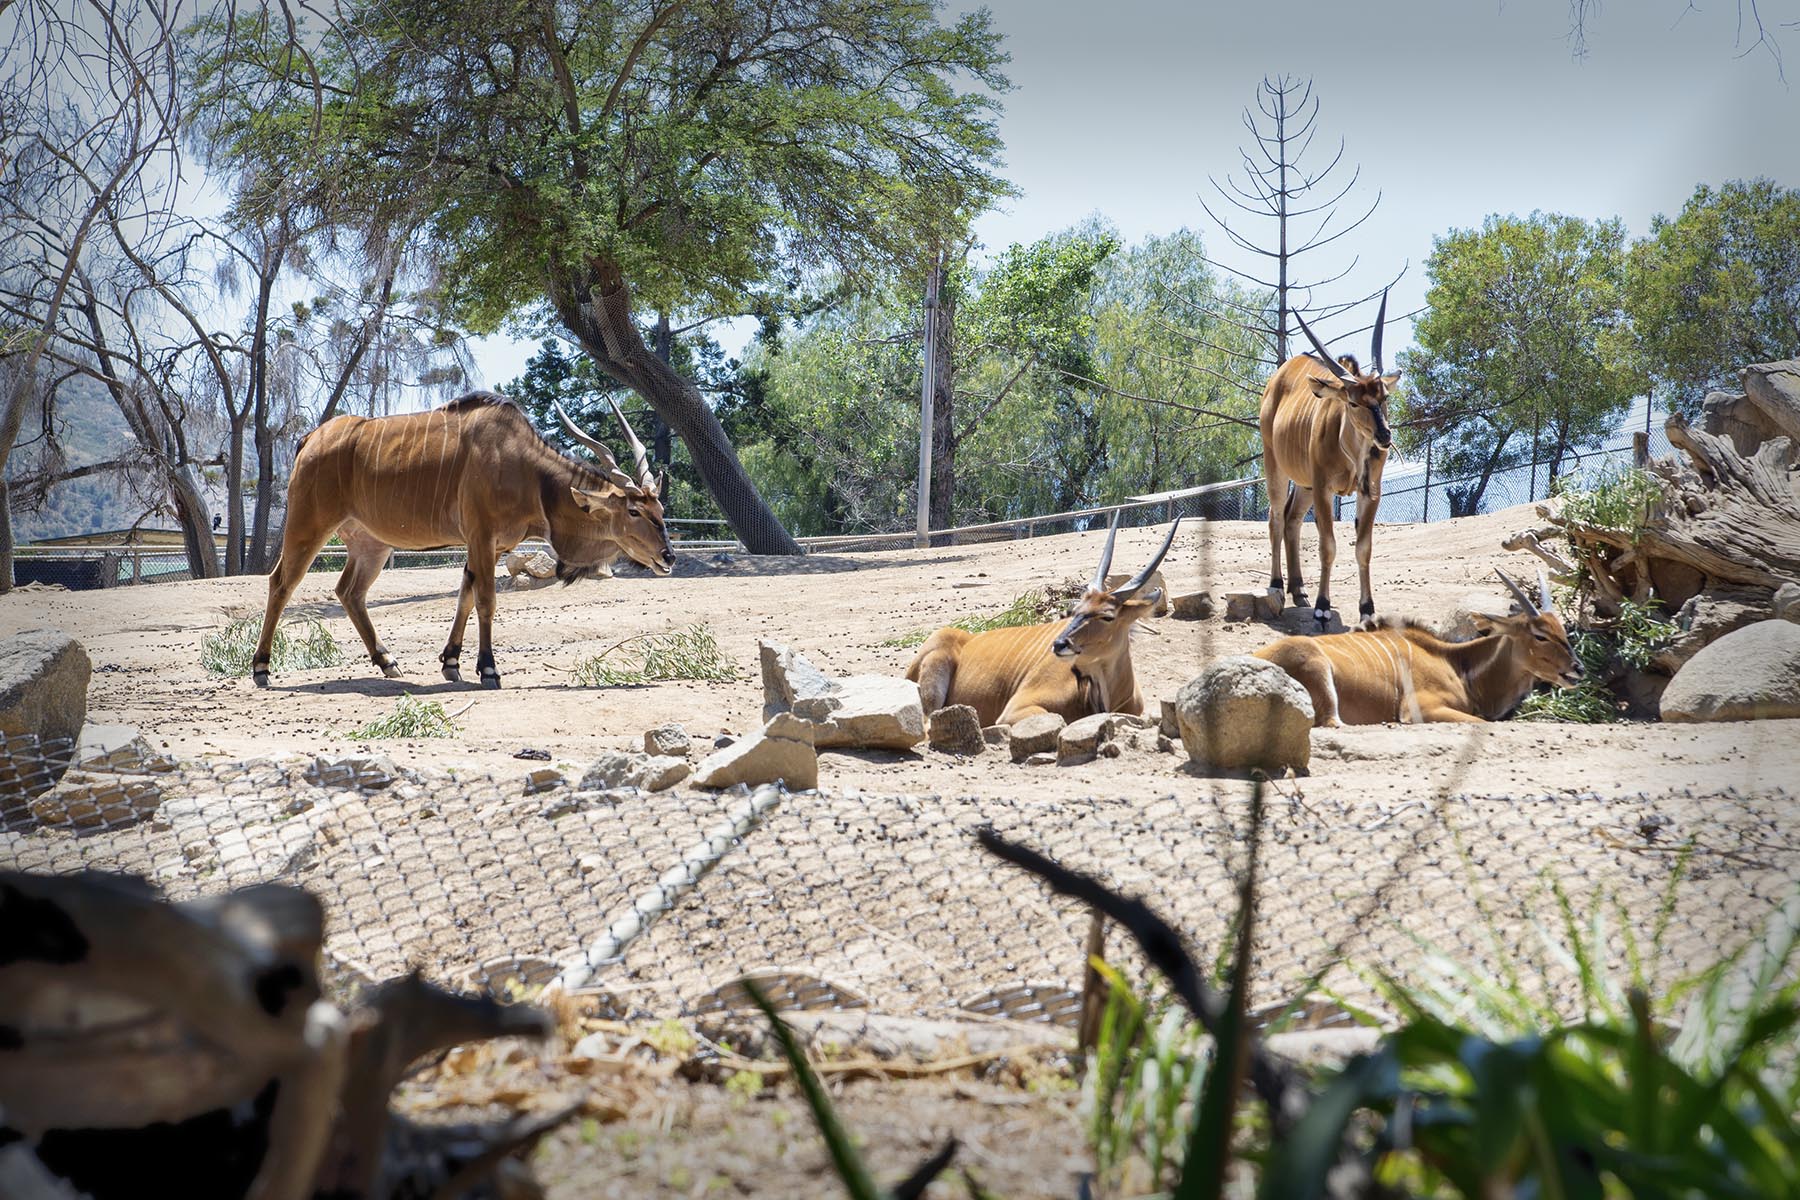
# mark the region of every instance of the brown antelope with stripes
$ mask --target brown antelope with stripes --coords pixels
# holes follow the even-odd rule
[[[975,634],[953,627],[940,628],[923,644],[905,676],[918,683],[926,714],[948,705],[965,704],[975,708],[982,725],[1011,725],[1039,713],[1054,713],[1071,722],[1099,712],[1143,713],[1145,704],[1131,665],[1129,637],[1133,624],[1151,613],[1161,596],[1157,590],[1138,596],[1170,548],[1180,523],[1178,517],[1155,556],[1136,576],[1110,591],[1104,586],[1112,561],[1118,521],[1115,510],[1097,570],[1066,621],[997,629]]]
[[[347,560],[335,590],[373,661],[389,679],[402,674],[373,629],[364,598],[394,549],[440,549],[462,544],[469,549],[455,616],[440,662],[444,679],[461,683],[460,654],[470,610],[478,614],[478,670],[482,686],[499,687],[491,634],[497,556],[530,536],[548,539],[563,583],[606,573],[620,555],[666,577],[675,564],[659,500],[660,482],[650,471],[648,454],[614,403],[614,411],[632,448],[636,476],[623,473],[605,445],[577,428],[558,405],[556,413],[572,437],[598,457],[598,469],[566,458],[540,437],[518,405],[498,394],[477,391],[428,412],[373,418],[337,416],[303,438],[290,479],[282,551],[269,577],[269,594],[253,667],[254,683],[267,687],[272,642],[278,618],[318,553],[335,531],[342,536]]]
[[[1474,616],[1477,636],[1466,642],[1451,642],[1412,622],[1385,622],[1375,628],[1329,635],[1287,637],[1254,652],[1256,657],[1275,663],[1306,688],[1314,706],[1315,726],[1391,722],[1496,721],[1510,714],[1540,680],[1563,688],[1579,683],[1584,675],[1540,571],[1538,599],[1535,603],[1505,572],[1496,572],[1516,598],[1520,611],[1506,616]]]
[[[1306,600],[1300,564],[1299,532],[1305,515],[1312,508],[1319,539],[1320,572],[1313,616],[1322,626],[1330,620],[1330,584],[1336,553],[1332,497],[1356,495],[1355,540],[1360,582],[1359,613],[1366,621],[1374,612],[1370,575],[1373,526],[1381,496],[1382,476],[1392,436],[1386,420],[1386,400],[1401,374],[1383,374],[1381,358],[1387,296],[1384,291],[1373,333],[1370,372],[1362,372],[1353,356],[1334,357],[1296,313],[1294,318],[1317,352],[1293,356],[1276,371],[1265,388],[1259,416],[1270,517],[1271,567],[1270,590],[1278,595],[1283,589],[1283,548],[1285,544],[1288,586],[1294,605],[1304,607]]]

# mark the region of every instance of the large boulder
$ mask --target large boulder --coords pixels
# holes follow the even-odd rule
[[[44,629],[21,632],[0,642],[0,738],[34,734],[42,743],[65,739],[72,742],[79,736],[85,719],[87,689],[91,673],[91,663],[82,645],[59,630]]]
[[[786,711],[815,725],[815,748],[908,750],[926,738],[925,715],[916,682],[882,675],[860,675],[837,679],[826,675],[797,652],[778,644],[765,642],[760,645],[763,674],[765,720]]]
[[[741,783],[754,787],[779,781],[792,791],[816,788],[818,780],[817,755],[813,740],[814,726],[791,713],[777,713],[760,732],[737,740],[704,759],[695,770],[693,783],[700,787],[725,788]]]
[[[1689,722],[1746,720],[1772,718],[1800,718],[1800,624],[1771,618],[1731,632],[1699,651],[1679,670],[1661,697],[1661,713],[1664,721]]]
[[[1182,741],[1190,759],[1208,769],[1241,770],[1256,768],[1271,772],[1306,768],[1310,757],[1310,732],[1314,719],[1314,709],[1306,690],[1278,666],[1245,654],[1219,659],[1180,689],[1175,702]]]

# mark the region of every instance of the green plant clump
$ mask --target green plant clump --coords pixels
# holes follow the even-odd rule
[[[737,666],[720,648],[710,628],[702,623],[658,635],[640,635],[616,644],[600,654],[579,661],[573,670],[577,683],[584,686],[625,686],[679,680],[732,681],[740,675]]]
[[[1559,477],[1552,492],[1562,500],[1561,516],[1572,524],[1627,533],[1635,541],[1665,495],[1662,484],[1657,477],[1640,468],[1609,463]]]
[[[1642,604],[1628,599],[1621,602],[1619,615],[1596,629],[1575,629],[1570,636],[1571,645],[1585,672],[1583,680],[1573,687],[1541,689],[1529,694],[1518,710],[1518,719],[1560,721],[1570,723],[1605,723],[1619,720],[1618,704],[1605,683],[1615,662],[1634,669],[1643,669],[1657,652],[1676,632],[1675,626],[1657,615],[1661,605],[1655,600]]]
[[[308,618],[277,627],[272,641],[271,668],[275,673],[337,666],[344,661],[343,653],[324,624],[316,618]],[[234,620],[217,632],[203,637],[201,645],[201,665],[211,674],[223,677],[244,677],[250,674],[262,620],[259,615]]]
[[[1059,615],[1058,604],[1042,590],[1032,590],[1019,595],[1004,609],[992,614],[966,616],[950,621],[948,626],[979,634],[994,629],[1038,625],[1055,619]],[[916,629],[880,642],[882,646],[904,648],[921,645],[933,630]]]
[[[456,735],[458,729],[439,701],[423,700],[407,692],[393,713],[369,723],[348,735],[352,739],[362,741],[378,739],[414,738],[448,738]]]

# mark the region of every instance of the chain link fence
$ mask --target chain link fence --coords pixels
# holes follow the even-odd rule
[[[513,996],[554,979],[595,990],[602,1010],[623,1019],[695,1018],[745,1007],[740,977],[762,977],[784,1007],[892,1016],[1075,1023],[1086,956],[1087,912],[982,852],[973,832],[984,825],[1147,901],[1182,929],[1202,962],[1218,955],[1230,929],[1246,847],[1247,783],[1215,780],[1202,800],[1136,794],[1075,800],[847,792],[582,791],[400,769],[382,758],[179,764],[133,750],[71,766],[72,748],[21,737],[0,746],[0,864],[33,872],[120,871],[145,877],[176,900],[277,880],[307,887],[327,906],[327,974],[346,990],[415,970],[448,984]],[[1606,797],[1590,794],[1402,796],[1384,801],[1308,797],[1291,785],[1274,786],[1263,834],[1253,1000],[1265,1013],[1307,995],[1378,1009],[1377,974],[1414,984],[1518,979],[1572,1016],[1586,959],[1622,982],[1635,970],[1662,989],[1755,935],[1800,879],[1800,847],[1785,792]],[[1107,956],[1142,986],[1146,972],[1117,934]]]

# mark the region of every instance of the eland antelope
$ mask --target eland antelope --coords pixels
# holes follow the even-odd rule
[[[1115,510],[1097,570],[1066,621],[991,630],[977,634],[953,627],[940,628],[925,642],[908,669],[906,678],[917,682],[927,714],[948,705],[965,704],[975,708],[983,725],[1010,725],[1039,713],[1055,713],[1070,721],[1105,711],[1142,714],[1145,705],[1131,666],[1129,636],[1132,624],[1151,613],[1160,597],[1157,591],[1138,596],[1169,550],[1181,521],[1178,517],[1150,563],[1118,588],[1106,589],[1118,524]]]
[[[1296,607],[1306,603],[1300,565],[1299,532],[1308,508],[1314,511],[1320,546],[1320,571],[1314,617],[1322,626],[1331,618],[1330,585],[1336,550],[1331,498],[1356,494],[1355,534],[1360,586],[1359,613],[1365,620],[1374,614],[1370,577],[1372,529],[1381,496],[1381,481],[1391,437],[1385,414],[1386,401],[1400,374],[1383,374],[1381,358],[1387,296],[1384,292],[1373,333],[1370,372],[1362,372],[1353,356],[1334,358],[1296,313],[1295,319],[1317,352],[1293,356],[1272,375],[1264,391],[1259,414],[1267,492],[1270,504],[1271,592],[1283,590],[1283,547],[1285,543],[1289,590]]]
[[[373,418],[337,416],[303,438],[291,475],[282,550],[269,578],[268,600],[252,670],[257,686],[267,686],[272,642],[278,618],[317,554],[334,531],[341,535],[348,556],[335,590],[375,665],[392,679],[401,673],[373,629],[364,598],[394,549],[439,549],[461,544],[469,548],[456,613],[440,662],[445,679],[460,683],[460,651],[472,607],[478,615],[480,681],[487,688],[500,685],[491,641],[497,555],[531,536],[546,537],[557,560],[555,573],[565,584],[603,573],[622,555],[662,576],[675,564],[647,452],[613,405],[634,454],[635,476],[624,473],[604,445],[575,426],[558,405],[555,412],[573,437],[598,457],[598,469],[567,459],[540,437],[516,403],[498,394],[476,391],[428,412]]]
[[[1453,643],[1412,622],[1386,622],[1372,629],[1327,635],[1287,637],[1255,651],[1255,656],[1276,664],[1305,687],[1313,702],[1316,726],[1389,722],[1494,721],[1509,715],[1540,680],[1565,688],[1579,683],[1584,674],[1540,571],[1538,600],[1534,602],[1510,577],[1496,572],[1517,599],[1520,612],[1505,616],[1475,615],[1476,638]]]

